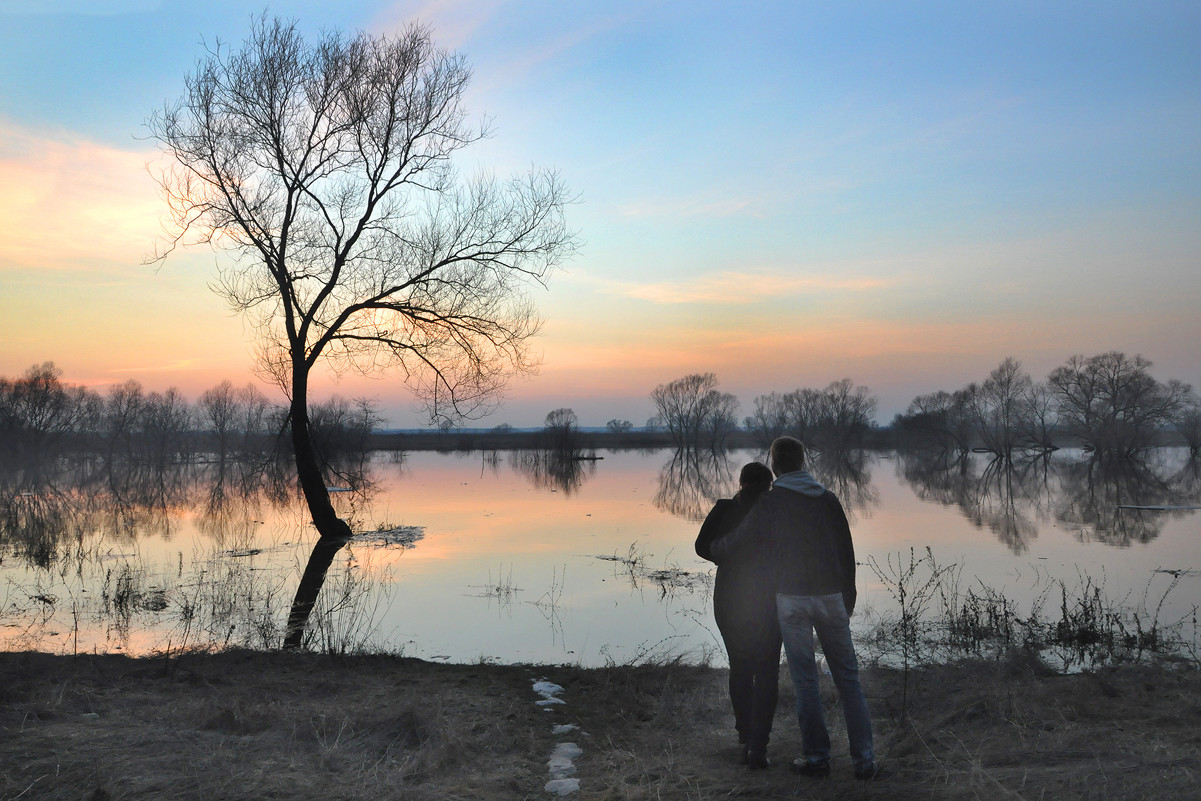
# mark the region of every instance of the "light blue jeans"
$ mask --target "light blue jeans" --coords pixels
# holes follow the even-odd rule
[[[804,757],[811,762],[826,762],[830,756],[830,741],[819,692],[819,676],[815,658],[814,635],[815,630],[839,693],[846,722],[851,756],[856,770],[866,770],[875,765],[870,715],[858,676],[858,666],[849,626],[849,619],[841,594],[817,596],[798,596],[778,594],[777,609],[784,647],[797,699],[797,714],[801,731]]]

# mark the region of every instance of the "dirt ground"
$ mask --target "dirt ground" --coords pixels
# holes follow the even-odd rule
[[[772,769],[751,772],[739,764],[723,670],[675,664],[589,669],[567,666],[446,665],[388,656],[333,657],[301,653],[232,652],[137,659],[114,656],[59,657],[32,653],[0,653],[0,799],[547,799],[550,758],[558,742],[576,743],[574,799],[707,799],[720,798],[885,799],[1191,799],[1201,796],[1201,672],[1184,665],[1136,665],[1068,676],[1055,674],[1030,657],[927,668],[910,675],[907,695],[899,671],[866,670],[863,679],[875,721],[877,751],[889,776],[874,782],[853,781],[835,691],[828,686],[825,697],[837,755],[828,779],[808,779],[791,775],[786,765],[800,750],[786,675],[771,748]],[[532,684],[542,678],[559,685],[562,704],[541,705]],[[555,734],[566,723],[579,729]]]

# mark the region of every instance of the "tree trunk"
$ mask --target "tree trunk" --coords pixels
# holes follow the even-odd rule
[[[352,531],[333,509],[312,441],[307,410],[307,374],[295,370],[291,408],[291,434],[299,483],[319,538],[310,557],[293,602],[283,644],[285,648],[296,648],[300,646],[309,617],[334,556],[352,537]]]

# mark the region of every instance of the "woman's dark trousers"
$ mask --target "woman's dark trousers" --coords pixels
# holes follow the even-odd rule
[[[776,614],[774,593],[765,593],[758,587],[737,586],[742,582],[721,582],[720,575],[714,593],[715,617],[729,656],[729,691],[739,739],[751,753],[764,754],[769,740],[778,699],[778,684],[780,665],[781,635]]]

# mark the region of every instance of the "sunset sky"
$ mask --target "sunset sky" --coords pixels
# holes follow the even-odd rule
[[[1201,6],[1196,2],[684,2],[442,1],[424,2],[283,2],[269,8],[312,34],[327,28],[392,32],[414,18],[432,24],[438,44],[465,54],[474,71],[466,105],[494,119],[494,135],[468,154],[503,177],[534,165],[556,168],[580,200],[568,213],[584,247],[535,298],[544,320],[542,372],[512,385],[506,405],[481,424],[535,425],[553,408],[570,405],[589,426],[620,416],[641,425],[653,411],[647,396],[653,386],[692,372],[713,371],[749,414],[754,395],[850,378],[877,394],[883,423],[916,395],[981,379],[1006,356],[1015,356],[1038,379],[1069,356],[1117,349],[1149,357],[1157,376],[1201,384]],[[249,333],[207,287],[223,254],[197,248],[147,267],[166,210],[151,174],[160,157],[144,126],[151,111],[178,96],[206,41],[241,42],[249,27],[251,8],[240,2],[159,2],[155,0],[0,0],[0,377],[52,359],[68,381],[100,388],[135,377],[151,390],[175,385],[191,397],[224,379],[252,381]],[[321,380],[321,392],[375,396],[396,427],[422,424],[397,380]]]

